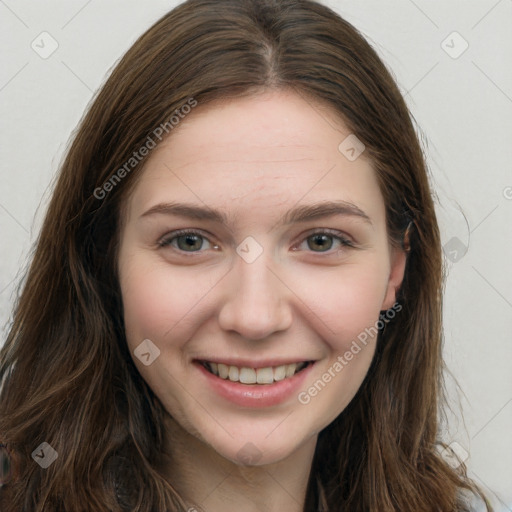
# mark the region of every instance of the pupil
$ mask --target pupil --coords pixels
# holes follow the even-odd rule
[[[202,244],[200,235],[191,234],[189,235],[183,235],[178,238],[178,245],[180,249],[185,250],[196,249],[200,249]]]
[[[333,242],[331,236],[323,234],[312,235],[314,236],[309,240],[313,240],[313,245],[308,241],[309,248],[314,250],[315,248],[319,248],[322,250],[329,250],[332,246]],[[317,247],[313,247],[314,244]]]

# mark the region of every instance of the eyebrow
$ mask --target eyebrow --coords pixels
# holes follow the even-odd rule
[[[353,217],[361,219],[366,223],[372,225],[370,217],[362,210],[354,204],[349,202],[348,201],[325,201],[307,205],[299,205],[286,212],[276,225],[285,225],[289,224],[309,221],[330,216],[344,216]],[[229,224],[229,220],[225,213],[209,207],[191,204],[174,202],[168,203],[160,203],[152,207],[142,214],[141,217],[145,217],[157,214],[174,215],[196,220],[207,220],[222,223]]]

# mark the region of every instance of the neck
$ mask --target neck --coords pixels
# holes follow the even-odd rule
[[[166,446],[162,464],[162,472],[191,508],[195,505],[209,512],[259,512],[263,511],[274,512],[285,510],[289,512],[303,512],[308,481],[317,439],[316,435],[286,458],[271,464],[260,466],[241,466],[221,456],[208,445],[186,431],[169,416],[166,417]]]

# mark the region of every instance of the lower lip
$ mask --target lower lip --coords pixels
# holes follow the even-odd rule
[[[314,364],[310,364],[305,368],[293,376],[270,384],[244,384],[223,379],[211,373],[200,363],[195,363],[200,371],[205,377],[209,385],[217,394],[231,402],[241,407],[258,408],[268,407],[280,404],[293,396],[297,396],[306,378],[313,368]]]

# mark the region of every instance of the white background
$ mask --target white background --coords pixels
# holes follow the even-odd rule
[[[465,459],[471,475],[490,492],[497,512],[512,511],[512,297],[512,231],[510,227],[512,216],[512,0],[447,1],[407,0],[324,1],[356,26],[371,42],[397,78],[421,132],[438,199],[438,212],[446,251],[447,279],[445,301],[445,357],[452,376],[448,382],[450,402],[456,411],[445,434],[447,440]],[[4,341],[16,289],[47,204],[51,184],[71,134],[93,94],[103,82],[113,65],[143,31],[178,2],[153,1],[76,0],[39,2],[0,0],[0,36],[3,50],[0,71],[1,140],[0,167],[0,322]],[[51,48],[49,36],[39,36],[45,30],[58,42],[58,49],[45,60],[30,47],[33,41],[42,47],[41,38],[46,37],[45,49]],[[459,407],[463,408],[464,420],[460,419]],[[454,379],[461,385],[457,392]]]

